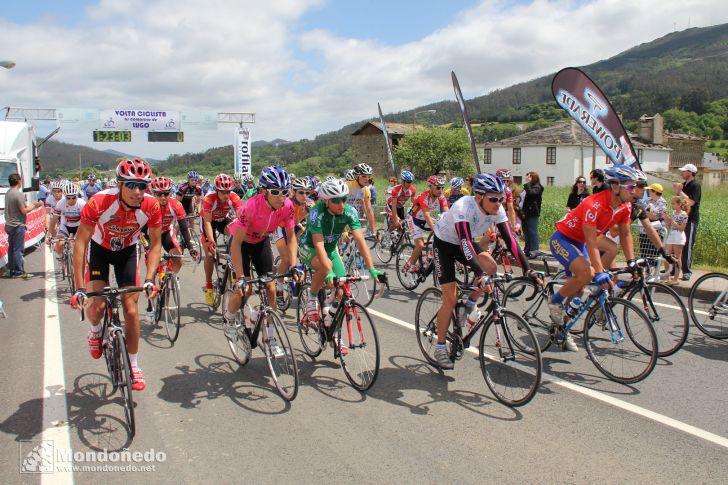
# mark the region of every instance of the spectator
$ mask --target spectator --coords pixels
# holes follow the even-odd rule
[[[50,192],[50,185],[51,181],[50,177],[45,177],[45,178],[42,184],[40,185],[38,194],[37,195],[37,200],[44,201],[49,194]]]
[[[658,183],[654,183],[647,187],[648,198],[645,211],[652,226],[663,241],[665,239],[666,233],[664,222],[664,218],[667,211],[667,201],[662,197],[663,189],[662,185]],[[643,257],[652,257],[657,255],[657,249],[652,243],[645,232],[644,228],[640,225],[639,240],[640,255]]]
[[[377,191],[374,182],[374,178],[370,176],[369,181],[369,188],[371,200],[371,205],[373,209],[376,205],[377,195]]]
[[[392,191],[397,184],[397,178],[395,177],[390,177],[389,181],[389,185],[386,190],[387,199],[391,195]]]
[[[569,210],[575,209],[586,197],[590,195],[586,183],[586,179],[582,176],[578,176],[576,180],[568,197],[567,203],[566,205]]]
[[[465,180],[469,194],[473,194],[473,179],[475,178],[471,175],[466,177]]]
[[[666,282],[669,284],[677,283],[679,273],[680,273],[682,261],[682,255],[686,241],[685,227],[688,221],[689,198],[682,196],[674,196],[671,201],[673,211],[672,215],[666,214],[665,219],[670,228],[666,241],[667,252],[675,257],[676,261],[676,265],[671,276]]]
[[[608,189],[609,187],[604,181],[604,174],[603,170],[599,169],[595,169],[590,173],[590,177],[592,188],[592,194],[594,194]]]
[[[687,197],[689,206],[687,223],[684,230],[686,239],[682,253],[682,281],[689,281],[692,275],[691,268],[694,247],[699,221],[699,211],[701,199],[701,187],[695,177],[697,173],[697,169],[695,165],[691,164],[687,164],[679,169],[685,183],[674,185],[676,195]]]
[[[20,277],[26,279],[31,275],[25,272],[23,258],[26,227],[27,213],[35,209],[44,205],[44,201],[37,201],[30,205],[26,205],[24,196],[20,189],[20,176],[17,174],[11,174],[8,178],[10,188],[5,195],[5,228],[8,238],[8,275],[11,277]]]
[[[523,213],[522,222],[524,231],[525,243],[525,253],[529,258],[538,257],[540,244],[539,239],[538,227],[542,201],[542,195],[544,188],[540,183],[540,176],[535,172],[528,172],[526,175],[526,182],[523,187],[523,191],[525,194],[523,202]]]

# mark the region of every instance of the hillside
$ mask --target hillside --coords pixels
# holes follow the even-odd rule
[[[68,170],[77,169],[79,165],[79,155],[84,168],[92,165],[101,165],[100,169],[107,169],[113,167],[117,159],[120,155],[111,152],[98,150],[90,147],[50,140],[41,147],[40,156],[45,172],[52,174],[55,172]]]

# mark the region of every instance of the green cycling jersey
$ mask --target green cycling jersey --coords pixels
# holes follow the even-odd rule
[[[300,239],[300,246],[313,247],[312,234],[321,234],[324,239],[324,244],[326,252],[330,252],[335,248],[338,241],[347,226],[352,230],[361,229],[361,224],[359,220],[358,214],[354,208],[347,203],[342,214],[338,215],[331,214],[326,208],[325,201],[321,200],[310,209],[308,217],[308,224]]]

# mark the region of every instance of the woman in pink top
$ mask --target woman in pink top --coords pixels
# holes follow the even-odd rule
[[[273,271],[273,257],[268,235],[281,226],[286,231],[290,268],[297,267],[298,243],[294,233],[294,207],[289,198],[291,182],[289,176],[285,170],[277,166],[265,167],[258,181],[263,192],[246,201],[238,213],[238,218],[229,226],[232,237],[230,252],[234,270],[239,279],[236,283],[243,279],[250,279],[251,275],[250,269],[251,261],[259,276]],[[232,294],[224,314],[225,330],[235,333],[235,312],[241,307],[242,291],[238,290]],[[275,290],[275,282],[270,282],[267,286],[268,298],[274,308],[276,307]],[[277,348],[271,341],[271,346],[275,355]]]

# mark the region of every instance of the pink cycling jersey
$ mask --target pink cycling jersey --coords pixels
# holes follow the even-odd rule
[[[295,225],[294,212],[294,206],[290,199],[286,198],[283,206],[277,210],[273,210],[266,200],[264,194],[259,194],[246,201],[238,211],[238,217],[230,226],[230,234],[234,235],[236,230],[241,229],[246,229],[246,235],[244,242],[255,244],[264,240],[270,233],[275,231],[279,226],[284,228],[293,230]]]

